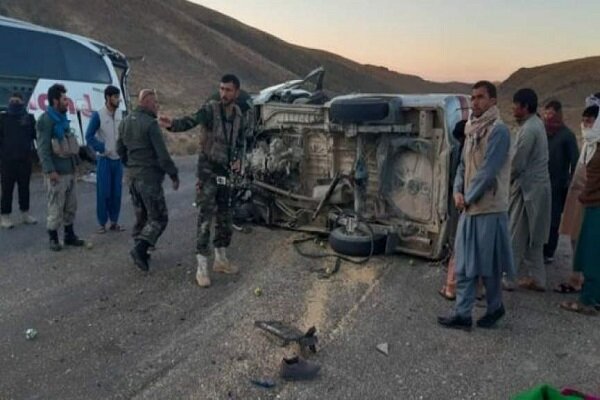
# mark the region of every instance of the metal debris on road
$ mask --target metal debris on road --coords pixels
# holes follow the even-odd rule
[[[379,352],[387,356],[389,355],[389,348],[388,343],[381,343],[377,345],[376,348]]]
[[[273,380],[269,379],[251,379],[250,382],[255,385],[264,388],[268,388],[266,389],[272,388],[276,386],[276,384]]]
[[[328,279],[339,271],[341,264],[341,258],[337,257],[336,260],[333,265],[331,265],[319,271],[320,272],[318,278],[321,279]]]
[[[317,349],[316,346],[318,342],[318,339],[316,335],[316,329],[314,326],[308,329],[305,333],[295,327],[288,325],[281,321],[255,321],[255,326],[282,340],[284,346],[285,346],[292,342],[298,343],[301,351],[307,349],[316,354]]]
[[[33,328],[30,328],[25,331],[25,338],[28,340],[33,340],[37,337],[38,333],[37,330]]]

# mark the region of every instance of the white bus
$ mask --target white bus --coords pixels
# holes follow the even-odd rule
[[[121,112],[125,113],[128,107],[127,79],[130,67],[124,54],[106,45],[88,38],[60,31],[49,29],[25,22],[0,16],[0,110],[6,108],[10,95],[14,92],[21,92],[28,103],[28,109],[37,119],[47,108],[47,90],[53,83],[61,83],[67,88],[69,100],[68,116],[81,145],[85,145],[85,132],[92,112],[101,108],[104,104],[104,90],[108,84],[121,88],[123,101],[121,107]]]

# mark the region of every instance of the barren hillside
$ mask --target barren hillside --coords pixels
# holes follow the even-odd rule
[[[574,132],[579,133],[579,127],[580,115],[583,110],[585,97],[600,90],[600,57],[591,57],[530,68],[522,68],[515,72],[504,82],[500,86],[500,104],[504,115],[507,121],[513,120],[510,116],[510,107],[513,93],[520,88],[529,87],[535,90],[538,94],[541,106],[551,99],[556,99],[562,102],[564,106],[567,123]]]
[[[102,41],[120,50],[129,56],[145,56],[144,61],[132,61],[132,93],[143,86],[153,87],[162,92],[163,104],[171,109],[194,108],[214,89],[215,83],[224,72],[234,72],[240,76],[246,89],[253,91],[286,80],[298,77],[321,65],[327,69],[326,87],[335,92],[361,91],[382,92],[463,92],[468,89],[468,85],[457,83],[437,83],[424,80],[416,76],[400,74],[381,67],[360,64],[334,54],[293,45],[217,12],[183,0],[130,0],[122,1],[63,0],[59,2],[46,0],[0,0],[0,14],[83,35]]]

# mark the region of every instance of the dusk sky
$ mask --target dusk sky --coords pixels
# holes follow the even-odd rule
[[[472,81],[480,79],[503,80],[520,67],[529,67],[577,58],[600,55],[600,0],[506,0],[502,1],[466,0],[266,0],[193,0],[199,3],[294,44],[330,51],[359,62],[385,66],[398,72],[415,74],[427,79],[441,81]]]

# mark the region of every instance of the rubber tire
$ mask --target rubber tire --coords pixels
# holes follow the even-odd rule
[[[371,240],[370,233],[364,229],[360,229],[352,235],[350,235],[345,231],[345,227],[338,227],[333,230],[330,233],[328,241],[331,248],[338,253],[349,256],[360,257],[367,257],[371,252]],[[373,235],[373,251],[372,255],[377,255],[385,252],[386,242],[386,235],[375,233]]]
[[[346,99],[333,100],[329,109],[330,120],[335,123],[352,123],[375,122],[383,120],[387,118],[390,112],[390,104],[389,100],[373,97],[366,98]]]

